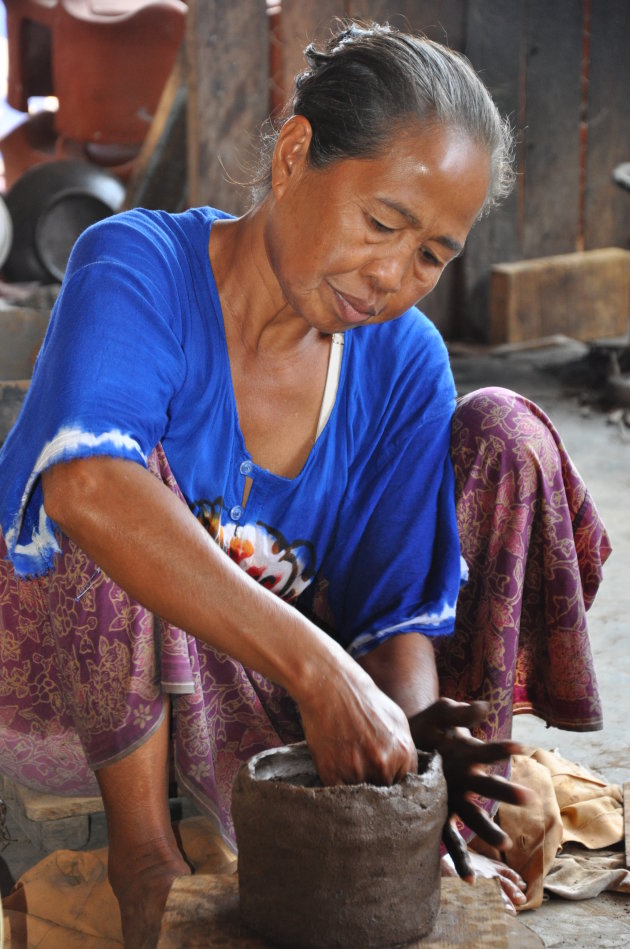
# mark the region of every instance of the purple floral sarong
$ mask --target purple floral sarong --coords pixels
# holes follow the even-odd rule
[[[230,811],[232,781],[241,763],[261,750],[302,738],[296,706],[284,691],[178,629],[160,622],[113,583],[66,537],[54,571],[46,577],[17,581],[7,560],[0,560],[0,772],[25,785],[59,794],[98,793],[93,771],[132,751],[157,728],[164,714],[164,693],[171,693],[173,758],[178,781],[219,824],[228,842],[233,838]],[[510,737],[513,713],[531,711],[557,727],[581,730],[601,729],[601,711],[585,616],[595,595],[610,545],[597,511],[550,421],[537,406],[508,390],[484,389],[460,400],[453,420],[452,455],[456,478],[458,528],[471,578],[459,597],[455,635],[434,640],[442,694],[461,700],[484,699],[490,703],[490,716],[477,735],[490,740]],[[181,497],[160,446],[150,458],[151,471]]]

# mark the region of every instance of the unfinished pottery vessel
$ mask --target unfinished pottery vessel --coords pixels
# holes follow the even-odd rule
[[[440,905],[440,839],[447,812],[447,792],[439,755],[419,753],[419,774],[408,774],[403,781],[389,788],[365,784],[322,787],[306,743],[265,751],[241,767],[234,784],[232,810],[237,838],[240,911],[243,922],[275,944],[300,949],[343,947],[374,949],[409,945],[432,930]]]

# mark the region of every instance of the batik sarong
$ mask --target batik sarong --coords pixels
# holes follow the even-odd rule
[[[128,596],[65,537],[52,574],[17,582],[8,561],[0,560],[0,772],[25,785],[59,794],[97,793],[94,770],[118,759],[146,740],[163,720],[166,692],[171,694],[173,760],[178,781],[219,824],[228,842],[233,836],[230,809],[232,781],[241,763],[260,751],[302,738],[296,706],[283,690],[182,631],[162,623]],[[601,710],[585,615],[596,593],[610,545],[596,508],[548,417],[528,400],[502,389],[484,389],[459,401],[453,421],[451,453],[456,477],[458,529],[471,578],[461,592],[454,635],[434,640],[442,694],[460,700],[484,699],[491,712],[476,734],[490,741],[510,737],[513,713],[531,711],[552,725],[577,730],[601,729]],[[181,497],[162,450],[158,447],[150,459],[151,471]]]

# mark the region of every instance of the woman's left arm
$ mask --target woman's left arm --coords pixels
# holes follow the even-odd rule
[[[433,647],[429,638],[423,634],[411,632],[391,637],[357,660],[379,687],[402,708],[408,719],[430,706],[438,699],[439,693],[438,680]]]
[[[484,702],[461,703],[439,698],[439,688],[433,647],[429,638],[419,633],[406,633],[391,637],[357,660],[379,687],[402,708],[410,722],[411,733],[417,748],[429,751],[436,750],[441,754],[448,791],[449,817],[444,829],[443,840],[461,877],[468,878],[475,875],[467,857],[465,844],[449,819],[455,813],[481,838],[493,846],[505,849],[510,846],[509,838],[470,797],[474,793],[492,799],[514,804],[527,804],[531,799],[531,792],[502,778],[485,774],[483,766],[504,759],[521,750],[514,742],[485,743],[472,737],[469,729],[487,715],[488,707]]]

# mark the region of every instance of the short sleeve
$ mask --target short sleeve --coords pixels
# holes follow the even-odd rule
[[[85,266],[72,276],[59,299],[33,381],[36,393],[40,388],[55,395],[47,414],[51,433],[65,427],[78,428],[97,435],[116,429],[132,438],[145,458],[162,436],[167,426],[169,406],[183,379],[185,362],[175,320],[176,312],[159,288],[151,285],[151,280],[121,262],[105,261]]]
[[[54,463],[90,455],[114,455],[143,464],[167,427],[171,400],[184,379],[185,361],[178,333],[179,316],[173,264],[152,237],[122,218],[87,230],[75,247],[64,284],[52,313],[46,337],[37,359],[31,383],[19,417],[4,446],[1,458],[0,522],[10,556],[18,574],[37,574],[47,570],[57,549],[53,526],[44,512],[40,474]]]
[[[449,453],[451,416],[449,412],[418,426],[411,434],[405,446],[393,451],[352,495],[344,506],[335,543],[328,553],[322,568],[329,616],[333,624],[332,634],[355,658],[363,655],[393,635],[415,631],[430,635],[444,635],[453,631],[457,597],[465,572],[460,550],[456,520],[453,471]]]

